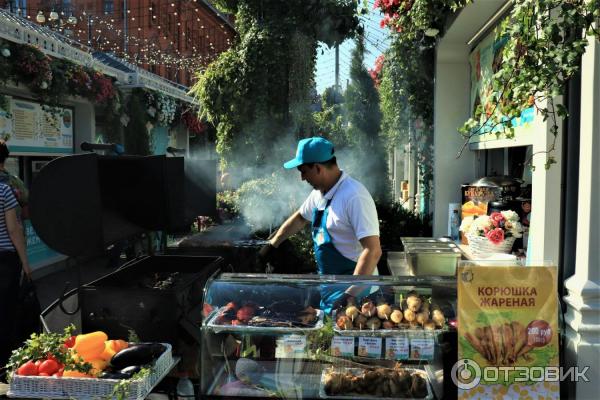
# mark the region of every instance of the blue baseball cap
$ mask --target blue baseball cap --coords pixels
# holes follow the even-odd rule
[[[332,142],[320,137],[311,137],[299,141],[296,153],[296,157],[288,162],[284,163],[284,168],[289,169],[295,168],[303,164],[310,163],[322,163],[331,160],[334,156],[334,148]]]

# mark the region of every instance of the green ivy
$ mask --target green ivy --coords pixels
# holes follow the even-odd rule
[[[556,101],[558,96],[563,96],[567,82],[580,70],[580,60],[588,44],[588,37],[600,40],[600,30],[594,24],[600,17],[600,0],[579,0],[575,1],[555,0],[529,0],[516,2],[506,20],[502,23],[498,32],[498,38],[507,38],[502,54],[503,59],[499,70],[494,74],[488,107],[478,106],[473,117],[464,124],[460,131],[467,141],[473,136],[485,133],[496,127],[509,138],[514,137],[514,127],[511,120],[519,117],[523,109],[533,106],[545,121],[549,119],[550,131],[557,137],[559,120],[569,116],[563,101]],[[555,141],[542,153],[546,154],[546,169],[556,160],[549,154],[555,150]]]

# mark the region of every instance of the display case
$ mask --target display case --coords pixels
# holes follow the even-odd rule
[[[201,392],[205,398],[257,397],[262,398],[433,398],[456,397],[456,392],[449,377],[452,366],[456,361],[456,279],[450,277],[335,276],[252,274],[221,274],[208,280],[204,294],[205,317],[202,328]],[[330,293],[354,293],[353,297],[341,296],[332,304],[325,304],[322,299],[332,298]]]

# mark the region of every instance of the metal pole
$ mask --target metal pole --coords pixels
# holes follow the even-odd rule
[[[336,94],[339,89],[339,45],[336,45],[335,48],[335,84]]]
[[[124,43],[123,42],[124,50],[124,54],[127,54],[128,48],[128,33],[127,18],[128,20],[127,11],[127,0],[123,0],[123,23]]]

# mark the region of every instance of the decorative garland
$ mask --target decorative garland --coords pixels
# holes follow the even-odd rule
[[[119,112],[121,95],[113,80],[97,71],[78,65],[66,60],[51,58],[33,46],[10,42],[0,39],[0,82],[5,83],[9,80],[18,83],[23,83],[35,94],[36,98],[51,111],[56,107],[60,106],[65,96],[81,96],[110,110]]]
[[[129,126],[132,120],[135,129],[127,129],[128,137],[132,131],[136,131],[141,123],[145,127],[148,122],[154,125],[169,126],[181,120],[192,133],[199,134],[204,131],[204,124],[195,116],[197,109],[184,110],[183,104],[174,98],[155,91],[141,89],[141,98],[128,103],[128,114],[123,114],[122,93],[111,78],[98,71],[61,59],[56,59],[48,56],[35,47],[11,42],[0,39],[0,83],[13,82],[25,84],[34,94],[37,100],[51,113],[55,112],[67,96],[78,96],[87,99],[102,110],[103,118],[107,128],[103,136],[103,141],[118,143],[122,142],[121,131],[123,126]],[[149,154],[149,143],[146,147],[147,139],[141,138],[140,144],[134,144],[126,136],[125,140],[134,154]],[[8,110],[6,96],[0,94],[0,108]],[[144,114],[144,118],[138,118],[137,112]]]

